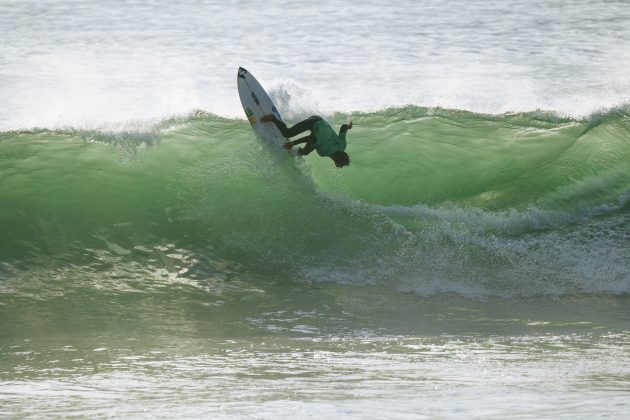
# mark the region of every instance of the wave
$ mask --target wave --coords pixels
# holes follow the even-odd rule
[[[100,282],[112,273],[126,286],[144,276],[162,277],[204,285],[222,275],[241,276],[254,272],[267,277],[361,285],[381,285],[424,295],[455,293],[470,296],[515,296],[597,293],[627,294],[630,290],[630,222],[630,170],[630,109],[623,106],[579,120],[547,112],[489,115],[446,109],[408,106],[371,113],[335,114],[327,117],[336,127],[351,117],[356,125],[348,135],[351,166],[338,171],[327,158],[296,158],[261,142],[243,119],[227,119],[200,111],[154,123],[149,129],[97,130],[27,130],[0,133],[0,194],[3,240],[0,246],[0,278],[16,279],[35,271],[97,273]]]

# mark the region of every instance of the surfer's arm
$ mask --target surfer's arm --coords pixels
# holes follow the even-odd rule
[[[348,130],[352,128],[352,122],[348,123],[350,124],[343,124],[340,129],[339,135],[345,135],[345,134]]]

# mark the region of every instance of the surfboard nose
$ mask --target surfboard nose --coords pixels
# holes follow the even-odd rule
[[[246,69],[242,67],[239,67],[238,72],[238,77],[245,78],[245,74],[247,74],[248,73]]]

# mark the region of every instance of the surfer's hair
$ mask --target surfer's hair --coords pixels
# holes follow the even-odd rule
[[[346,166],[350,164],[350,159],[348,155],[348,154],[342,151],[335,151],[331,156],[331,157],[339,168],[340,167]]]

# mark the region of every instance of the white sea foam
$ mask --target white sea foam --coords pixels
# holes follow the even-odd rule
[[[284,113],[299,115],[340,111],[367,111],[398,105],[438,106],[490,113],[542,109],[580,116],[630,99],[630,25],[630,7],[610,2],[605,9],[589,2],[568,4],[519,2],[426,2],[404,1],[386,5],[379,2],[341,2],[329,0],[292,6],[280,1],[266,2],[264,9],[254,2],[221,5],[154,2],[150,8],[134,2],[83,2],[79,8],[72,1],[0,3],[0,28],[5,35],[0,50],[0,130],[34,127],[87,127],[132,119],[161,118],[200,109],[226,116],[241,116],[242,110],[235,91],[236,68],[244,66],[274,92]]]

